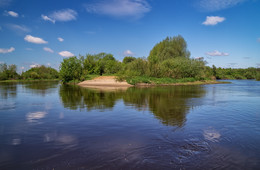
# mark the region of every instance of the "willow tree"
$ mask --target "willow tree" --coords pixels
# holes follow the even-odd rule
[[[190,53],[187,48],[187,44],[183,37],[179,35],[175,37],[168,37],[164,40],[155,45],[151,51],[150,52],[148,59],[149,62],[154,64],[155,63],[161,62],[168,59],[172,59],[178,57],[190,58]]]
[[[187,49],[187,44],[183,37],[179,35],[175,37],[168,37],[162,41],[156,44],[150,52],[149,57],[148,55],[149,69],[149,76],[160,77],[162,76],[161,70],[161,66],[160,66],[163,61],[169,61],[172,59],[178,58],[189,59],[190,55],[190,53]]]
[[[82,65],[80,60],[76,57],[72,57],[64,59],[60,66],[60,76],[63,82],[65,83],[71,81],[80,80],[80,78],[82,74]]]

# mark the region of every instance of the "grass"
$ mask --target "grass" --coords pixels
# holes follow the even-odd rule
[[[192,82],[197,81],[193,78],[178,79],[168,78],[167,77],[161,78],[150,77],[142,76],[136,76],[134,77],[130,77],[126,78],[126,81],[130,84],[135,85],[140,83],[153,84],[157,85],[164,84],[173,84],[177,83]]]
[[[221,83],[223,82],[218,82],[214,80],[206,79],[185,78],[179,79],[170,78],[166,77],[160,78],[151,77],[141,76],[123,77],[122,76],[118,77],[119,82],[120,81],[125,80],[128,81],[126,82],[132,85],[191,85],[208,84],[212,84]]]
[[[99,75],[87,75],[84,79],[84,81],[89,80],[91,80],[95,78],[101,76]],[[79,80],[75,79],[76,80],[72,80],[66,83],[67,84],[77,84],[83,81]]]
[[[95,78],[101,76],[99,75],[87,75],[85,78],[85,80],[91,80]]]

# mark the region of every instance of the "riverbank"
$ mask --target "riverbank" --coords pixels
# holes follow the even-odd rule
[[[9,83],[24,82],[33,82],[48,81],[61,81],[58,79],[24,79],[26,80],[22,79],[17,79],[19,80],[1,80],[0,83],[6,82]]]
[[[126,80],[121,79],[117,79],[119,78],[115,76],[101,76],[95,78],[91,80],[87,80],[77,84],[80,86],[85,87],[95,87],[120,88],[124,88],[136,86],[136,87],[155,86],[168,86],[187,85],[195,85],[214,84],[220,84],[227,83],[229,82],[224,82],[213,80],[207,80],[197,81],[194,79],[182,79],[162,78],[155,78],[149,77],[144,78],[144,77],[127,78]]]

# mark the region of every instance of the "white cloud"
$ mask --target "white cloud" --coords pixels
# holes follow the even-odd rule
[[[60,21],[64,22],[67,21],[76,20],[77,18],[77,12],[71,9],[64,9],[62,10],[56,11],[52,13],[52,14],[48,17],[55,21]]]
[[[55,23],[55,20],[48,17],[49,16],[41,15],[41,18],[46,21],[51,21],[49,22]]]
[[[7,24],[7,27],[12,30],[18,32],[22,33],[26,32],[30,32],[31,30],[27,27],[23,25],[11,24]]]
[[[225,21],[225,18],[224,17],[214,16],[207,16],[206,19],[207,20],[202,23],[204,25],[215,25],[224,21]]]
[[[0,53],[4,53],[2,54],[6,53],[10,53],[14,51],[15,49],[16,48],[12,47],[8,49],[0,48]]]
[[[125,50],[127,51],[124,51],[124,55],[127,56],[133,56],[135,54],[131,51],[129,50]]]
[[[64,40],[64,39],[60,37],[56,38],[59,40],[57,41],[63,42]]]
[[[13,11],[6,11],[5,14],[6,16],[19,17],[19,14]]]
[[[55,11],[51,13],[51,14],[47,16],[48,15],[43,15],[42,13],[41,18],[46,21],[49,21],[55,24],[56,21],[60,21],[63,22],[75,20],[77,19],[77,15],[78,15],[76,11],[71,9],[64,9],[56,11]]]
[[[229,53],[221,52],[220,52],[217,50],[216,50],[212,52],[207,52],[206,55],[213,56],[229,56]]]
[[[23,70],[26,68],[22,66],[20,69]]]
[[[54,53],[54,52],[51,48],[45,47],[42,49],[47,52]]]
[[[204,9],[204,10],[211,11],[216,11],[229,8],[235,6],[244,2],[248,0],[200,0],[200,7]]]
[[[143,16],[143,15],[151,10],[151,8],[147,1],[145,0],[111,0],[103,1],[99,0],[98,2],[90,4],[86,4],[85,7],[87,11],[87,12],[101,14],[110,16],[115,17],[133,17],[138,19],[139,18]]]
[[[74,54],[68,51],[62,51],[58,53],[60,54],[59,55],[63,56],[64,57],[71,57],[76,56]]]
[[[51,66],[51,63],[47,63],[47,66]]]
[[[24,39],[25,41],[37,44],[47,44],[48,42],[44,40],[43,39],[38,37],[34,37],[30,35],[26,35],[26,37]]]
[[[33,64],[29,66],[31,67],[30,68],[40,67],[40,64]]]

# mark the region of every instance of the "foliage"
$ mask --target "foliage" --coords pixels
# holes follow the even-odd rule
[[[260,71],[258,71],[256,75],[256,80],[259,81],[260,81]]]
[[[118,72],[121,68],[121,63],[120,63],[117,61],[115,59],[112,54],[102,53],[98,53],[100,54],[93,54],[95,55],[88,54],[87,53],[86,58],[82,57],[83,63],[83,72],[89,74],[97,74],[101,75],[106,74],[114,74]]]
[[[204,75],[202,74],[205,67],[205,62],[201,60],[190,59],[190,52],[188,51],[186,42],[183,37],[179,35],[180,36],[172,37],[168,37],[164,40],[153,47],[148,58],[148,63],[149,61],[147,74],[148,76],[157,77],[168,77],[177,78],[194,77],[192,78],[199,77],[203,77]]]
[[[59,78],[59,74],[57,70],[53,68],[44,66],[43,64],[42,66],[36,67],[30,69],[25,72],[22,73],[21,76],[22,79],[57,79]]]
[[[125,58],[124,56],[123,63],[126,64],[133,62],[135,59],[136,61],[136,58],[131,56],[126,56]]]
[[[16,65],[13,64],[9,65],[8,65],[4,63],[2,64],[0,64],[0,80],[6,80],[15,79],[19,79],[20,77],[18,73],[16,72],[17,68]]]
[[[153,63],[151,64],[157,64],[155,63],[161,62],[168,59],[172,59],[178,57],[190,58],[190,53],[187,49],[187,45],[186,42],[183,37],[179,35],[180,36],[172,37],[168,37],[164,40],[154,46],[152,50],[151,49],[150,54],[148,58],[149,62]]]
[[[205,62],[199,60],[186,58],[178,57],[177,58],[165,60],[159,65],[160,71],[161,69],[160,77],[170,77],[178,79],[185,78],[202,78],[204,77],[203,72],[205,66]]]
[[[148,62],[147,61],[146,59],[140,58],[136,58],[138,59],[134,59],[132,62],[125,64],[124,70],[123,74],[130,76],[137,76],[146,75]]]
[[[194,82],[198,80],[199,79],[191,78],[187,78],[177,79],[166,77],[158,78],[154,77],[140,76],[135,76],[131,77],[124,77],[129,84],[136,85],[140,83],[144,83],[157,85],[164,84],[170,84],[181,83]]]
[[[63,59],[63,62],[61,63],[60,70],[60,77],[63,82],[66,83],[70,81],[80,80],[79,79],[81,78],[82,74],[82,65],[80,59],[79,59],[76,57],[71,57],[69,58]]]
[[[74,83],[88,79],[89,79],[89,75],[96,75],[111,74],[115,74],[121,70],[122,63],[118,62],[113,56],[112,54],[102,53],[98,53],[100,54],[93,54],[95,55],[87,54],[86,57],[82,56],[80,56],[79,60],[77,57],[73,57],[66,59],[65,58],[61,64],[60,71],[60,76],[63,82],[66,83],[73,81]]]
[[[216,78],[219,79],[256,79],[257,77],[257,72],[258,74],[260,70],[257,69],[252,67],[244,69],[238,68],[239,69],[226,68],[222,68],[218,67],[220,68],[216,68]]]

